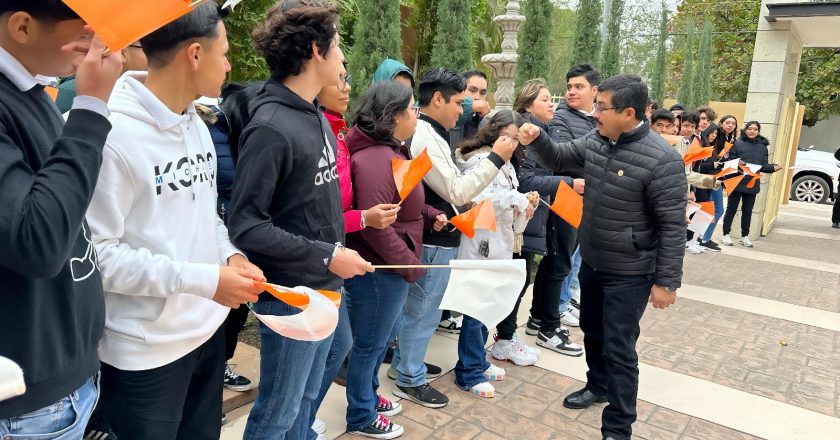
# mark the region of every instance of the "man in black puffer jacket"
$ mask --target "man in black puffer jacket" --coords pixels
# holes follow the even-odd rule
[[[520,142],[546,166],[555,170],[583,167],[586,181],[583,216],[579,234],[583,262],[579,276],[582,290],[581,319],[588,368],[586,388],[565,397],[565,407],[583,409],[596,402],[610,401],[602,416],[602,435],[616,439],[630,440],[631,426],[636,419],[636,398],[638,386],[638,360],[635,347],[640,331],[639,323],[649,299],[655,308],[665,308],[674,303],[676,289],[680,286],[685,245],[686,176],[682,158],[655,133],[651,133],[643,112],[648,100],[647,86],[636,76],[615,76],[600,84],[593,115],[599,129],[570,143],[555,143],[534,125],[524,124],[520,130]]]

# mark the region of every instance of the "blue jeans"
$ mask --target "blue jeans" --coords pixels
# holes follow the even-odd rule
[[[408,291],[408,284],[398,273],[378,271],[349,279],[345,283],[346,297],[353,336],[353,343],[348,363],[346,391],[348,404],[346,418],[348,431],[358,431],[370,425],[377,417],[376,411],[378,382],[378,370],[384,359],[388,344],[393,337],[395,326],[404,307]]]
[[[463,389],[468,389],[487,380],[483,373],[491,366],[486,357],[485,346],[488,336],[488,329],[479,321],[464,314],[461,330],[458,341],[458,353],[459,357],[455,367],[456,385]]]
[[[562,313],[567,311],[571,298],[571,289],[573,288],[579,290],[580,288],[580,284],[578,278],[578,274],[580,269],[581,263],[580,249],[578,245],[572,257],[571,268],[570,272],[565,278],[561,287],[561,295],[560,312]]]
[[[249,415],[243,439],[249,440],[294,440],[313,438],[311,427],[313,402],[317,399],[323,378],[326,358],[332,344],[332,335],[324,340],[315,342],[299,341],[279,335],[261,323],[260,377],[259,390],[255,403]],[[280,301],[260,301],[253,306],[256,313],[279,316],[287,316],[301,311]]]
[[[430,340],[439,323],[440,315],[439,306],[449,281],[450,269],[427,269],[422,278],[410,286],[398,334],[398,342],[392,362],[398,373],[396,384],[403,387],[414,387],[426,384],[426,370],[424,359]],[[422,264],[445,265],[457,257],[458,248],[444,248],[424,245],[421,260]]]
[[[701,239],[705,242],[711,240],[713,234],[716,227],[724,213],[723,194],[723,188],[718,188],[720,189],[710,191],[711,198],[714,203],[715,214],[714,215],[715,223],[711,224]]]
[[[311,411],[312,423],[325,396],[342,366],[353,344],[353,339],[348,312],[348,294],[343,290],[343,296],[339,310],[339,320],[327,358],[320,390],[317,398],[313,403]],[[318,437],[313,433],[313,439]]]
[[[98,379],[90,378],[80,388],[55,403],[21,416],[0,420],[0,438],[7,440],[77,440],[83,437],[86,426],[96,404],[99,394]]]

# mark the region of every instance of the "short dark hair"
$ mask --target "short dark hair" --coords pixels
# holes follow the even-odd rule
[[[218,36],[218,25],[222,20],[217,6],[213,2],[199,5],[190,12],[144,37],[140,40],[142,49],[148,60],[149,66],[156,67],[168,64],[177,49],[184,44],[202,38],[214,38]]]
[[[54,22],[66,20],[79,19],[80,17],[61,0],[0,0],[0,15],[10,12],[25,12],[37,19],[50,22]]]
[[[702,113],[706,113],[707,116],[710,121],[715,121],[717,118],[717,114],[715,110],[711,107],[708,105],[702,105],[697,107],[695,111],[698,115]]]
[[[473,77],[478,76],[486,80],[487,80],[487,75],[483,72],[479,70],[467,70],[469,71],[465,71],[462,75],[466,81]]]
[[[598,93],[607,92],[611,92],[611,104],[617,112],[629,108],[635,109],[635,119],[640,120],[645,119],[645,110],[648,100],[648,90],[647,85],[643,83],[640,77],[633,75],[617,75],[607,79],[599,85]]]
[[[396,123],[396,116],[401,112],[406,110],[412,98],[412,90],[405,84],[392,80],[374,82],[365,93],[355,112],[353,125],[374,140],[389,142],[393,141],[393,136]]]
[[[687,112],[682,115],[681,124],[687,122],[688,122],[692,123],[695,127],[699,126],[700,118],[699,114],[698,114],[694,112]]]
[[[685,111],[685,108],[682,104],[676,103],[669,108],[669,111],[680,110]]]
[[[578,77],[584,77],[588,81],[591,86],[597,86],[601,83],[602,77],[600,73],[594,67],[589,64],[582,64],[573,67],[567,72],[566,77],[567,83],[571,78]]]
[[[657,109],[652,113],[651,118],[651,124],[652,124],[661,119],[664,119],[673,124],[675,122],[675,118],[672,112],[664,109]]]
[[[258,25],[252,34],[256,49],[263,55],[273,78],[280,81],[301,74],[305,62],[313,57],[312,42],[316,43],[320,55],[325,56],[330,50],[337,31],[338,15],[337,6],[331,2],[320,0],[281,0],[270,9],[264,22]]]
[[[466,81],[463,76],[451,70],[441,67],[430,69],[423,74],[420,80],[419,86],[418,101],[420,106],[428,106],[436,92],[440,92],[444,99],[448,103],[451,97],[457,94],[462,93],[466,90]]]

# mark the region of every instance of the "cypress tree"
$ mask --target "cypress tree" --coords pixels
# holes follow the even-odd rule
[[[347,55],[349,63],[349,72],[353,75],[355,83],[363,86],[352,87],[351,94],[354,98],[360,96],[371,82],[373,74],[380,63],[387,58],[401,60],[401,27],[400,4],[399,0],[358,0],[359,15],[354,27],[354,40],[353,45]]]
[[[694,63],[694,23],[690,22],[687,25],[687,30],[685,39],[683,72],[678,93],[678,100],[689,109],[695,108],[695,86]]]
[[[651,98],[662,106],[665,96],[665,75],[667,64],[667,47],[666,49],[668,13],[665,3],[663,1],[662,8],[657,47],[657,52],[651,77]]]
[[[551,28],[550,20],[553,10],[553,6],[549,0],[526,0],[523,6],[523,14],[526,18],[518,36],[518,58],[516,82],[517,87],[528,80],[536,78],[547,78],[550,71],[549,58],[549,39],[547,35]]]
[[[612,0],[607,28],[607,36],[601,54],[600,72],[606,78],[620,73],[620,27],[624,6],[624,0]]]
[[[431,58],[431,64],[435,67],[445,67],[458,72],[474,68],[472,60],[473,41],[470,33],[471,15],[471,4],[469,0],[440,0],[437,7],[437,15],[438,21],[434,31],[434,35]]]
[[[577,65],[586,63],[593,64],[597,64],[601,40],[600,33],[600,27],[602,12],[602,6],[601,1],[591,0],[580,0],[577,9],[577,19],[573,41],[574,52],[572,59],[572,65]]]
[[[695,91],[694,96],[697,105],[708,104],[711,98],[712,53],[712,38],[713,26],[711,21],[704,16],[704,22],[697,59],[697,65],[695,69]]]

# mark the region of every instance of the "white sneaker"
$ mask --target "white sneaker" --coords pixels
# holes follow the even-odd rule
[[[578,288],[573,288],[569,288],[570,292],[570,296],[572,301],[577,304],[580,304],[581,296],[581,290]]]
[[[494,359],[503,361],[506,360],[511,362],[518,366],[527,366],[534,365],[538,359],[537,355],[529,353],[522,343],[517,344],[516,335],[513,340],[508,340],[498,339],[493,345],[491,349],[491,354]]]
[[[725,234],[727,235],[723,235],[721,239],[720,244],[728,246],[733,246],[734,244],[730,236],[731,235]]]
[[[514,333],[512,340],[513,343],[523,349],[528,353],[534,356],[539,357],[541,352],[540,348],[532,347],[524,343],[519,337],[517,333]]]
[[[491,363],[487,370],[483,373],[486,378],[491,381],[503,381],[505,377],[505,371],[503,368],[496,366]]]
[[[687,247],[687,251],[693,254],[700,254],[704,252],[705,250],[697,241],[693,240],[692,240],[688,242]]]
[[[311,429],[319,435],[324,435],[327,429],[327,426],[324,421],[320,420],[321,419],[316,418],[313,423]]]
[[[578,307],[571,303],[569,303],[567,310],[568,313],[573,316],[579,321],[580,319],[580,311]]]
[[[477,396],[484,398],[494,398],[495,389],[491,383],[487,382],[482,382],[470,388],[469,391],[470,391]]]
[[[568,312],[561,312],[560,315],[561,324],[564,326],[575,327],[579,327],[579,319],[574,316]]]
[[[742,237],[739,241],[740,244],[746,247],[752,248],[754,246],[749,237]]]

